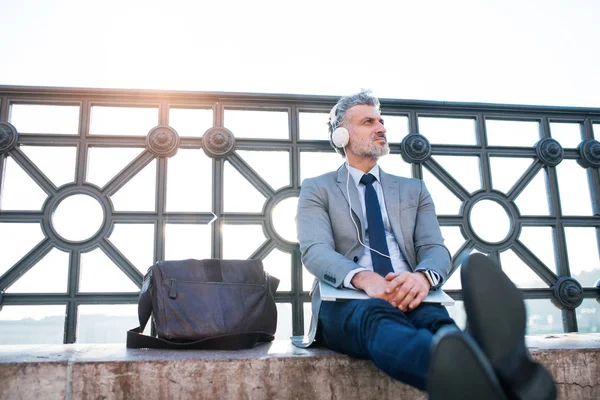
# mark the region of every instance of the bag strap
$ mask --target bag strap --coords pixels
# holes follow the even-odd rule
[[[274,336],[264,332],[223,335],[218,337],[213,337],[193,342],[174,342],[164,339],[143,334],[139,327],[127,331],[127,338],[126,347],[135,349],[144,348],[167,349],[228,350],[236,350],[252,348],[257,342],[268,342],[274,340]]]

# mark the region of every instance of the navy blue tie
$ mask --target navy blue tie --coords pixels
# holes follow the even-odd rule
[[[387,244],[386,237],[381,210],[376,191],[372,183],[377,179],[371,174],[364,174],[360,181],[365,185],[365,202],[368,226],[369,246],[376,251],[371,250],[372,263],[374,271],[382,276],[386,276],[389,272],[393,272],[392,264],[390,259],[379,254],[377,252],[390,256]]]

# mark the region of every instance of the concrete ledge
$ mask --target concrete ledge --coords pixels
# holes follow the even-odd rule
[[[206,399],[399,399],[426,399],[426,394],[391,379],[374,367],[370,362],[354,359],[320,348],[304,350],[295,348],[287,341],[277,341],[244,351],[193,351],[129,350],[123,345],[70,345],[0,346],[0,399]],[[562,334],[558,335],[527,337],[533,357],[550,369],[558,385],[559,399],[600,399],[600,335]]]

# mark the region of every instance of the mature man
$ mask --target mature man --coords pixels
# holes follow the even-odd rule
[[[552,398],[553,383],[547,372],[531,361],[524,345],[524,307],[520,298],[511,312],[500,311],[498,323],[508,323],[510,339],[503,342],[491,361],[472,338],[459,330],[445,308],[439,304],[422,302],[431,290],[436,290],[444,283],[450,271],[450,254],[444,245],[432,200],[423,181],[388,175],[378,167],[376,160],[390,152],[378,100],[365,90],[357,94],[341,98],[330,113],[330,140],[336,151],[346,157],[347,162],[337,170],[303,182],[299,200],[297,217],[298,235],[303,263],[317,279],[313,288],[313,319],[308,337],[299,346],[308,346],[315,340],[334,350],[357,358],[368,359],[390,376],[422,390],[428,389],[432,399],[473,398],[480,395],[492,399],[521,398],[535,392],[545,392],[540,398]],[[487,343],[490,336],[485,313],[495,308],[495,303],[486,301],[480,291],[467,289],[474,286],[473,277],[481,276],[491,278],[489,290],[497,288],[502,296],[521,295],[507,278],[484,257],[476,257],[463,264],[465,300],[481,304],[474,310],[466,304],[469,321],[475,319],[474,336]],[[318,281],[340,288],[365,292],[369,299],[344,301],[321,301]],[[531,375],[519,380],[513,376],[523,371]],[[516,349],[518,355],[507,354]]]

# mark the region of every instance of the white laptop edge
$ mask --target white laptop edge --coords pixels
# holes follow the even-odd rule
[[[369,299],[368,295],[362,291],[349,289],[338,289],[319,280],[319,288],[322,301],[352,300],[355,299]],[[445,306],[453,306],[455,303],[454,299],[447,294],[443,290],[439,289],[434,291],[430,291],[427,297],[422,301],[425,303],[438,303]]]

